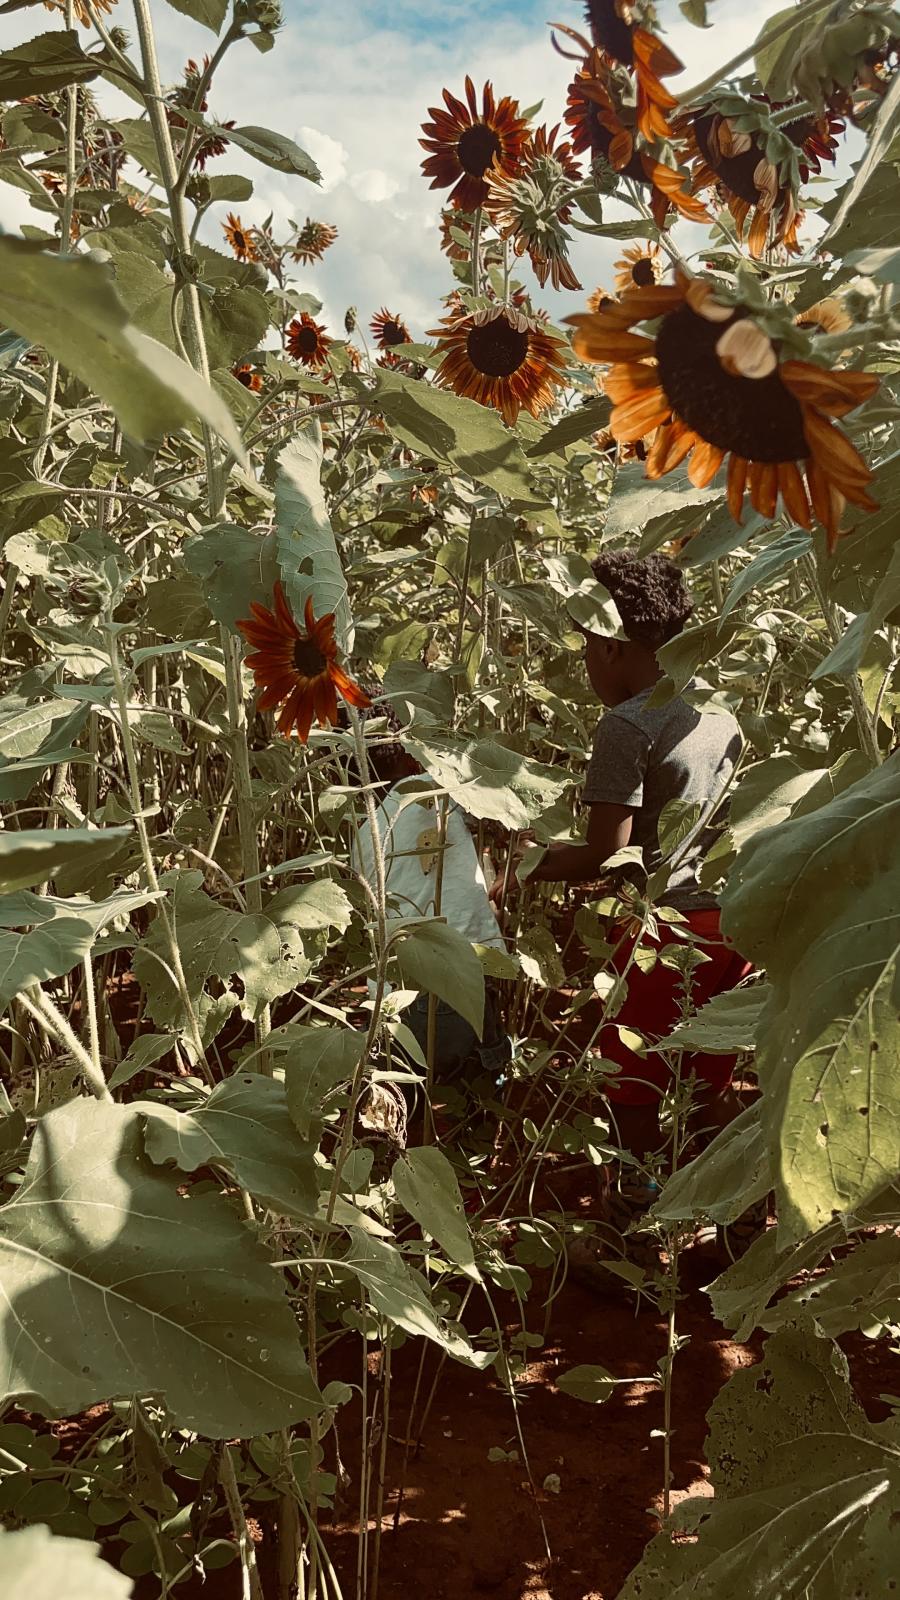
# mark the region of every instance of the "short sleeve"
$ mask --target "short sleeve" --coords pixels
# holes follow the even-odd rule
[[[601,719],[597,728],[582,794],[582,803],[588,805],[608,803],[638,808],[643,804],[643,787],[649,758],[650,740],[648,734],[626,719],[611,711]]]

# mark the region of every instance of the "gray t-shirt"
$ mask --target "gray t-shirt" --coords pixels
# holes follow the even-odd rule
[[[662,864],[657,829],[665,804],[675,799],[702,805],[703,811],[691,837],[675,852],[680,858],[670,878],[666,902],[683,909],[715,905],[715,898],[698,886],[698,871],[725,819],[718,813],[713,827],[703,825],[731,776],[742,743],[738,723],[729,714],[699,711],[680,696],[660,707],[647,707],[651,687],[608,711],[598,724],[582,796],[583,804],[611,803],[635,808],[631,843],[642,847],[645,867],[650,875]]]

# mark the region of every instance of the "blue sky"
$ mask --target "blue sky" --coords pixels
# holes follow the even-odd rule
[[[270,54],[261,55],[247,42],[234,47],[217,76],[210,105],[217,116],[272,127],[293,137],[315,157],[324,175],[322,188],[266,170],[230,150],[214,170],[246,172],[256,184],[255,197],[240,209],[245,222],[261,222],[271,210],[278,226],[310,215],[338,226],[340,236],[320,267],[300,272],[297,284],[322,299],[331,329],[339,332],[346,305],[355,303],[366,320],[383,304],[404,316],[417,337],[433,324],[452,280],[438,245],[439,194],[430,191],[420,172],[419,126],[445,85],[459,93],[467,71],[479,87],[489,77],[498,95],[511,93],[525,106],[544,100],[538,120],[559,121],[573,67],[552,50],[547,20],[580,25],[582,6],[569,0],[319,0],[283,0],[287,23]],[[715,25],[703,32],[686,23],[674,0],[662,0],[657,9],[668,41],[688,64],[682,82],[687,88],[751,41],[768,15],[783,6],[784,0],[764,0],[753,8],[738,0],[713,0],[709,11]],[[153,0],[163,75],[174,82],[189,56],[200,56],[212,46],[213,34],[173,10],[164,0]],[[599,283],[610,283],[616,244],[579,235],[572,257],[586,294]],[[0,47],[7,47],[55,24],[40,6],[0,18]],[[537,299],[555,318],[582,307],[583,295],[540,290],[523,267]],[[22,193],[0,183],[0,225],[15,230],[27,213]],[[112,114],[134,115],[133,105],[105,90]],[[130,4],[120,0],[116,18],[133,33]]]

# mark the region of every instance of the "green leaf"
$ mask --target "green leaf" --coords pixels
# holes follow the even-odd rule
[[[789,1244],[846,1212],[852,1212],[900,1173],[900,1146],[896,1132],[900,1115],[900,990],[897,968],[900,945],[900,914],[894,878],[896,836],[900,818],[900,756],[892,756],[880,767],[814,810],[755,835],[742,850],[723,895],[723,928],[736,947],[767,971],[773,994],[757,1028],[757,1066],[765,1092],[763,1118],[776,1172],[780,1244]]]
[[[38,1123],[23,1187],[0,1213],[0,1265],[8,1310],[0,1337],[0,1390],[46,1415],[70,1415],[109,1396],[163,1395],[175,1425],[215,1438],[252,1437],[316,1414],[321,1402],[303,1357],[296,1321],[269,1255],[229,1202],[215,1193],[183,1198],[174,1177],[153,1166],[142,1150],[143,1120],[136,1108],[80,1099],[47,1114]]]
[[[188,572],[199,580],[210,612],[214,618],[235,632],[237,620],[248,617],[251,600],[271,608],[275,581],[278,576],[274,537],[262,535],[232,524],[221,524],[187,543],[183,552],[183,562]]]
[[[173,1035],[140,1034],[132,1043],[123,1059],[116,1067],[108,1082],[108,1087],[112,1091],[129,1082],[140,1073],[147,1070],[172,1051],[174,1043]]]
[[[530,459],[539,459],[551,454],[564,453],[568,446],[586,439],[608,424],[611,411],[611,403],[606,397],[597,397],[569,412],[548,428],[539,440],[527,449],[526,456]]]
[[[558,947],[549,928],[538,924],[525,929],[518,937],[517,950],[522,970],[526,976],[544,988],[558,988],[565,983],[565,971]]]
[[[168,0],[168,4],[176,11],[203,25],[218,35],[228,10],[228,0]]]
[[[334,612],[337,638],[345,654],[352,649],[352,625],[347,586],[328,512],[321,480],[323,452],[321,427],[316,419],[298,431],[278,455],[278,472],[275,485],[278,563],[295,616],[302,627],[305,599],[311,594],[316,618]]]
[[[602,1366],[585,1364],[567,1370],[556,1378],[556,1387],[568,1396],[593,1404],[603,1404],[612,1397],[616,1386],[616,1379]]]
[[[403,738],[404,745],[430,776],[465,810],[477,818],[496,820],[513,829],[529,828],[542,813],[559,800],[571,781],[569,773],[536,762],[490,739],[468,742],[417,732],[416,737]]]
[[[425,1280],[405,1263],[394,1245],[350,1226],[351,1252],[344,1263],[366,1289],[374,1309],[390,1322],[417,1337],[425,1337],[437,1344],[457,1360],[476,1369],[484,1369],[494,1358],[489,1352],[475,1352],[463,1330],[455,1328],[437,1314],[430,1301]]]
[[[0,1589],[7,1600],[52,1600],[53,1596],[64,1595],[66,1600],[128,1600],[134,1591],[131,1580],[103,1559],[97,1545],[83,1539],[54,1535],[47,1526],[35,1525],[15,1531],[0,1530]]]
[[[756,589],[766,589],[773,578],[779,575],[813,547],[810,535],[798,529],[792,529],[782,535],[758,553],[750,563],[741,569],[730,586],[720,613],[722,618],[726,617],[745,596]]]
[[[637,463],[619,469],[607,509],[605,529],[607,539],[626,534],[632,535],[635,529],[641,528],[652,539],[651,527],[674,512],[677,518],[667,536],[671,538],[702,521],[704,513],[701,509],[721,499],[721,491],[714,488],[696,489],[686,481],[677,481],[672,485],[655,483],[646,479],[642,464]]]
[[[365,1034],[347,1028],[306,1026],[297,1024],[288,1024],[274,1031],[267,1040],[267,1047],[283,1060],[287,1105],[292,1121],[303,1139],[315,1137],[328,1100],[338,1086],[351,1081],[361,1060],[365,1043]]]
[[[817,250],[827,249],[833,255],[841,256],[850,247],[858,249],[868,245],[883,248],[892,247],[898,243],[897,171],[894,159],[889,156],[900,118],[900,79],[895,78],[880,104],[875,125],[869,132],[865,154],[854,170],[854,174],[833,199],[821,207],[821,213],[830,224],[817,243]]]
[[[851,251],[844,258],[844,264],[855,268],[861,275],[879,279],[894,284],[900,283],[900,246],[885,249],[871,249]]]
[[[871,1335],[885,1324],[896,1324],[900,1319],[900,1237],[893,1228],[874,1237],[858,1241],[850,1253],[837,1260],[779,1300],[775,1307],[759,1320],[765,1328],[776,1329],[811,1315],[822,1334],[829,1337],[860,1331]]]
[[[153,901],[155,895],[138,892],[122,892],[103,902],[57,899],[23,891],[16,895],[0,896],[0,1008],[5,1007],[16,994],[39,983],[64,975],[85,958],[102,929],[119,916],[125,916]]]
[[[715,996],[693,1016],[680,1023],[663,1042],[666,1049],[680,1048],[708,1053],[736,1054],[754,1049],[758,1024],[771,995],[768,984],[756,984],[750,988],[735,989]]]
[[[237,174],[216,174],[209,177],[210,192],[211,200],[218,203],[243,203],[251,199],[254,191],[252,181],[243,175]]]
[[[451,1006],[470,1023],[478,1037],[482,1037],[484,1013],[484,977],[481,965],[470,944],[458,931],[444,923],[433,920],[417,924],[394,946],[397,964],[404,986],[433,994]]]
[[[83,52],[77,33],[73,31],[51,31],[43,34],[0,54],[0,101],[11,101],[50,93],[71,83],[85,83],[99,76],[104,66],[104,62]]]
[[[731,643],[738,629],[736,624],[716,620],[686,628],[658,650],[658,658],[664,672],[674,685],[677,694],[684,690],[699,668],[716,659]]]
[[[804,45],[808,45],[811,23],[806,15],[798,15],[795,6],[775,13],[766,20],[757,38],[754,55],[757,74],[764,88],[773,100],[784,100],[792,97],[794,64]],[[778,36],[770,41],[770,35],[777,32]]]
[[[301,1141],[290,1116],[284,1084],[258,1074],[240,1073],[217,1085],[202,1106],[190,1113],[180,1113],[170,1106],[141,1106],[146,1119],[145,1147],[150,1158],[157,1163],[172,1162],[183,1171],[192,1172],[211,1163],[223,1167],[241,1187],[275,1212],[307,1218],[316,1215],[318,1196],[313,1145]]]
[[[731,1223],[769,1192],[772,1186],[771,1161],[760,1119],[760,1106],[758,1102],[743,1110],[738,1117],[716,1136],[701,1154],[669,1178],[652,1210],[653,1216],[662,1220],[682,1220],[704,1215],[721,1224]]]
[[[269,168],[294,176],[300,176],[315,184],[321,183],[321,174],[314,160],[292,140],[283,135],[262,127],[250,126],[227,128],[210,123],[210,131],[243,150]]]
[[[137,440],[151,440],[200,418],[224,439],[239,458],[243,453],[241,440],[229,411],[211,388],[194,370],[162,345],[136,330],[129,322],[109,269],[90,259],[64,258],[38,250],[21,240],[0,236],[0,321],[44,347],[113,409],[124,431]]]
[[[476,1282],[482,1281],[475,1262],[471,1240],[458,1183],[453,1168],[445,1155],[435,1147],[420,1147],[409,1150],[394,1163],[391,1174],[397,1198],[406,1211],[436,1240],[451,1261]]]
[[[7,892],[28,887],[52,879],[62,867],[85,867],[92,870],[115,852],[133,836],[130,826],[104,829],[0,830],[0,891]]]

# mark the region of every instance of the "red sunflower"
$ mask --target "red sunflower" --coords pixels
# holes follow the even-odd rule
[[[520,162],[528,131],[527,121],[520,115],[518,101],[506,96],[495,102],[492,84],[485,83],[480,113],[474,83],[467,75],[465,83],[467,105],[444,89],[443,94],[446,108],[429,107],[431,121],[421,125],[426,137],[418,142],[429,153],[422,163],[423,174],[431,179],[431,189],[452,187],[450,203],[457,209],[472,213],[482,206],[487,196],[487,176],[495,166],[503,174],[514,173]]]
[[[307,218],[303,227],[298,230],[291,253],[294,262],[306,265],[315,263],[322,259],[324,253],[338,237],[338,230],[333,226]]]
[[[299,318],[295,318],[288,327],[286,339],[286,349],[293,359],[309,367],[318,367],[326,365],[331,342],[322,325],[317,324],[309,313],[303,311]]]
[[[491,307],[471,315],[451,315],[436,329],[430,330],[429,337],[436,338],[442,362],[436,376],[437,384],[499,411],[509,426],[514,425],[522,408],[536,417],[553,402],[565,368],[565,347],[542,327],[538,320],[508,306]]]
[[[236,624],[254,652],[244,657],[261,692],[257,707],[261,712],[280,707],[277,729],[288,738],[295,729],[300,742],[306,743],[314,718],[321,726],[334,725],[338,716],[338,694],[351,706],[363,709],[372,704],[368,695],[338,664],[333,612],[315,619],[312,598],[308,596],[305,607],[305,634],[296,625],[280,581],[275,583],[273,611],[251,601],[251,617]]]
[[[661,80],[683,70],[683,64],[656,35],[635,23],[631,15],[636,8],[626,0],[587,0],[585,11],[593,43],[611,59],[634,73],[637,87],[637,127],[647,140],[671,138],[667,114],[677,106],[677,99],[665,87]]]
[[[867,492],[872,475],[864,459],[831,419],[844,416],[873,395],[880,382],[875,374],[824,368],[802,360],[780,360],[778,344],[747,307],[718,301],[710,281],[678,274],[677,285],[634,288],[614,308],[566,319],[575,326],[574,347],[583,360],[612,364],[602,383],[614,404],[609,428],[617,441],[636,441],[656,430],[645,468],[649,479],[661,478],[690,455],[689,479],[696,487],[707,487],[727,458],[727,498],[732,515],[740,522],[745,491],[762,517],[773,518],[780,495],[793,521],[809,529],[814,516],[826,529],[830,551],[840,536],[840,522],[846,500],[869,511],[877,506]],[[631,331],[639,323],[659,319],[653,338]]]
[[[374,316],[370,324],[373,339],[380,350],[386,351],[394,347],[412,343],[412,336],[402,319],[382,307],[379,313]]]

